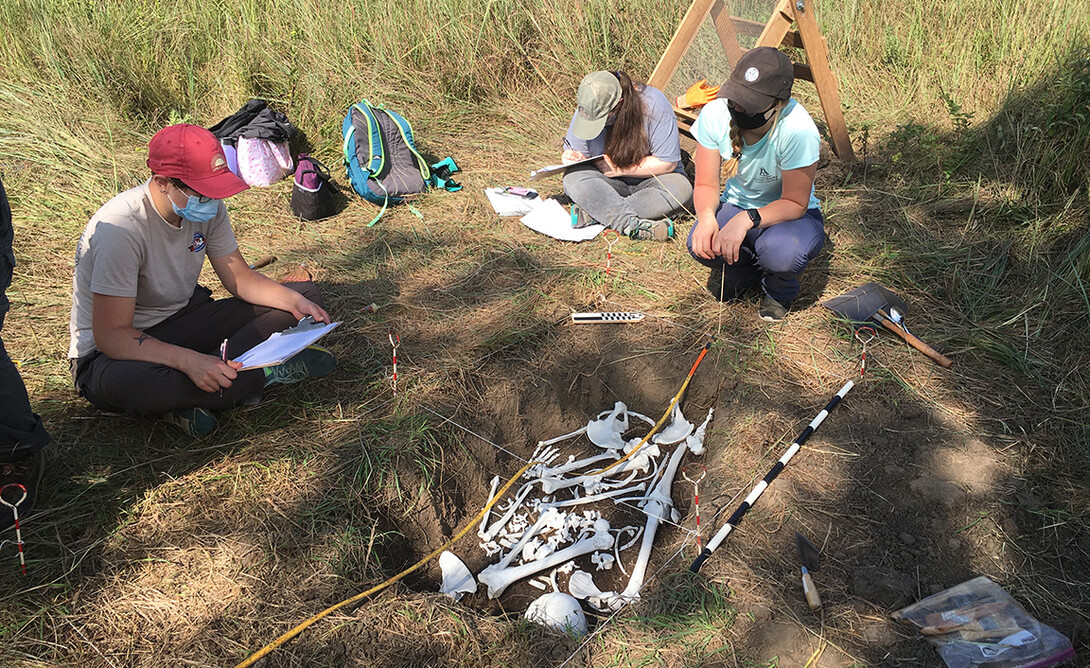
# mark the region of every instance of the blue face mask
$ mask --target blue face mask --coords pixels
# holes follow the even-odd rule
[[[219,199],[212,199],[202,203],[199,196],[189,195],[187,199],[187,203],[184,208],[180,208],[171,199],[171,205],[175,213],[182,218],[195,223],[205,223],[211,220],[218,211],[220,203]]]

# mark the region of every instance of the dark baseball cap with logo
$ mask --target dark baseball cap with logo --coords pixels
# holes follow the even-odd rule
[[[243,180],[230,171],[223,151],[218,139],[208,129],[190,124],[176,124],[162,129],[154,135],[149,144],[148,166],[154,174],[179,179],[201,195],[217,199],[228,198],[250,187]]]
[[[794,77],[794,68],[791,60],[787,55],[772,47],[757,47],[745,52],[731,72],[730,78],[721,86],[717,97],[729,100],[748,114],[755,114],[767,110],[777,100],[790,98]]]

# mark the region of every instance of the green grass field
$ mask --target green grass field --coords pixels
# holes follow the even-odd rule
[[[898,604],[863,590],[854,577],[866,569],[894,569],[909,578],[911,599],[982,573],[1000,582],[1034,614],[1090,652],[1090,337],[1090,14],[1060,0],[821,1],[818,8],[857,158],[853,165],[823,159],[817,179],[831,245],[804,275],[801,305],[782,326],[761,326],[752,300],[718,305],[704,289],[707,272],[688,257],[683,242],[615,245],[613,277],[603,275],[604,243],[558,244],[493,214],[481,190],[522,181],[529,169],[555,162],[582,75],[619,67],[646,79],[687,8],[687,2],[329,1],[0,0],[0,175],[13,202],[18,263],[2,337],[53,437],[39,515],[24,530],[30,575],[22,579],[11,543],[0,545],[0,666],[232,666],[312,614],[392,576],[449,539],[482,507],[492,474],[507,479],[519,466],[493,443],[521,452],[620,399],[650,415],[660,415],[710,332],[720,335],[687,400],[689,418],[716,406],[709,442],[706,523],[760,475],[858,364],[859,347],[816,303],[869,280],[881,281],[911,303],[913,331],[956,362],[947,372],[889,338],[871,348],[873,370],[734,538],[697,579],[684,571],[695,547],[667,531],[643,602],[608,620],[583,644],[547,634],[493,603],[455,604],[435,595],[435,565],[360,605],[337,612],[264,661],[264,666],[693,665],[756,666],[940,665],[933,650],[887,620]],[[366,227],[376,209],[355,197],[335,219],[304,224],[290,216],[289,181],[235,197],[228,204],[244,256],[278,255],[274,277],[306,261],[343,327],[330,338],[340,366],[330,382],[285,388],[258,406],[224,414],[214,435],[195,443],[163,423],[100,413],[73,393],[66,358],[74,244],[91,214],[113,195],[146,179],[146,142],[163,125],[183,121],[211,125],[256,96],[285,112],[342,185],[340,124],[348,105],[366,96],[408,116],[426,154],[455,157],[464,170],[462,193],[432,193]],[[801,526],[826,542],[825,617],[815,619],[800,602],[789,538]],[[676,95],[695,79],[723,80],[730,68],[706,25],[666,93]],[[570,311],[631,309],[653,314],[645,326],[574,331],[563,323]],[[965,495],[957,505],[929,507],[907,487],[916,475],[951,479]],[[389,392],[389,330],[400,333],[398,397]],[[728,6],[733,14],[764,22],[773,4],[748,0]],[[795,95],[820,119],[814,88],[799,83]]]

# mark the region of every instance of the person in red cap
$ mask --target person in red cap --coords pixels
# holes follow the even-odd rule
[[[707,288],[719,299],[735,297],[750,289],[759,288],[764,293],[758,313],[763,321],[781,321],[800,291],[798,276],[824,245],[823,218],[813,189],[820,147],[819,131],[805,108],[790,96],[795,75],[790,57],[772,47],[757,47],[746,52],[734,67],[728,81],[719,88],[719,98],[705,105],[691,131],[696,141],[694,202],[697,218],[688,238],[689,250],[695,259],[712,269]],[[721,170],[728,181],[720,191]]]
[[[213,411],[260,402],[263,388],[274,383],[288,383],[332,373],[337,361],[330,352],[314,345],[280,366],[239,372],[240,363],[221,360],[220,348],[225,338],[230,357],[236,357],[274,333],[292,326],[308,316],[321,323],[330,321],[317,288],[310,281],[282,285],[251,269],[240,253],[223,200],[247,189],[247,184],[230,171],[219,142],[206,128],[180,123],[163,129],[151,139],[147,163],[153,175],[144,183],[114,197],[91,217],[77,245],[71,310],[69,359],[76,389],[96,407],[141,416],[165,415],[190,435],[206,435],[216,426]],[[231,298],[216,300],[197,282],[206,256]]]

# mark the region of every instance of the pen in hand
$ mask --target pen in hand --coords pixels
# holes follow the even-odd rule
[[[221,360],[226,364],[228,359],[227,354],[228,339],[225,338],[221,344],[220,349]],[[221,397],[223,396],[223,389],[222,384],[218,395]]]

